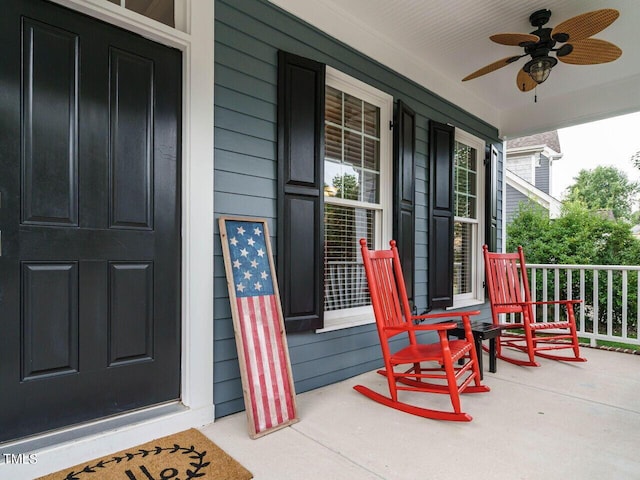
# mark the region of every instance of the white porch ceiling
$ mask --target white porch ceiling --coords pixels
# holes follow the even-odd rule
[[[501,137],[511,138],[578,124],[640,110],[640,0],[325,0],[270,0],[275,4],[367,55],[408,77],[444,98],[499,128]],[[530,13],[545,8],[552,10],[551,20],[545,27],[552,27],[573,16],[603,8],[614,8],[620,11],[620,17],[610,26],[593,37],[617,44],[624,52],[619,59],[611,63],[587,66],[570,65],[560,62],[553,69],[547,81],[537,88],[538,101],[534,104],[534,91],[523,93],[516,88],[516,74],[525,62],[525,58],[482,77],[463,83],[461,79],[477,69],[502,58],[523,53],[522,48],[499,45],[488,39],[491,34],[508,32],[527,33],[535,29],[528,21]]]

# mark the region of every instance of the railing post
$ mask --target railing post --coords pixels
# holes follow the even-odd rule
[[[542,281],[543,282],[542,301],[547,301],[548,299],[548,284],[547,280],[548,272],[547,268],[543,268],[542,272],[543,276]],[[547,322],[548,320],[548,316],[547,314],[548,310],[548,306],[544,305],[546,306],[543,306],[543,322]]]
[[[637,314],[636,319],[636,338],[640,339],[640,334],[638,334],[638,331],[640,331],[640,270],[637,274],[636,297],[637,297],[636,310]]]
[[[612,270],[608,269],[607,272],[607,324],[606,328],[608,336],[611,336],[613,332],[612,326],[613,322],[613,274]]]
[[[592,332],[594,335],[590,341],[591,346],[593,347],[597,346],[597,341],[595,337],[598,333],[598,328],[599,308],[598,302],[599,298],[598,285],[598,270],[594,269],[593,274],[593,319]]]
[[[586,331],[586,327],[585,308],[586,308],[585,301],[585,283],[586,285],[585,270],[580,268],[580,298],[584,300],[580,305],[580,332],[584,333]]]
[[[533,268],[531,271],[531,282],[530,286],[531,292],[531,299],[533,302],[537,301],[537,268]],[[533,318],[536,319],[537,317],[537,309],[535,304],[532,308]]]
[[[627,316],[628,312],[627,308],[628,286],[627,287],[628,278],[628,274],[627,270],[623,270],[622,273],[622,337],[625,338],[627,337]]]
[[[560,299],[560,268],[556,268],[554,272],[554,299]],[[554,307],[554,317],[553,321],[558,322],[560,318],[560,305],[556,304]]]

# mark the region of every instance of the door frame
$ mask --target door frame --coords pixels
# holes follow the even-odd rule
[[[182,223],[181,324],[182,336],[181,401],[169,406],[152,407],[109,419],[98,420],[79,427],[71,427],[3,445],[3,451],[37,453],[37,463],[29,465],[0,465],[0,476],[15,474],[41,475],[187,428],[200,426],[212,422],[215,416],[213,398],[213,260],[214,202],[213,189],[214,155],[214,2],[185,0],[186,33],[171,28],[103,0],[49,0],[63,6],[141,35],[159,43],[181,50],[183,54],[181,198]]]

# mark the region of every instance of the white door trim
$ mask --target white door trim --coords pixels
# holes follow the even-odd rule
[[[183,51],[182,224],[182,381],[181,404],[173,408],[153,407],[142,413],[137,412],[120,416],[120,421],[102,420],[80,428],[74,427],[30,438],[28,442],[16,442],[14,447],[22,450],[13,452],[11,444],[3,445],[2,451],[8,453],[36,453],[37,463],[0,466],[0,478],[32,478],[187,428],[201,426],[214,420],[213,387],[213,234],[214,108],[213,103],[214,81],[214,1],[188,0],[184,2],[187,34],[162,25],[104,0],[51,0],[64,6],[134,32],[152,40]],[[49,445],[34,451],[24,452],[25,445]],[[74,430],[91,431],[95,432],[75,439]],[[66,441],[47,442],[47,437],[70,439]]]

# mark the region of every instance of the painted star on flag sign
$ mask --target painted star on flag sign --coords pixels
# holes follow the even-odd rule
[[[230,255],[233,271],[235,290],[238,297],[246,297],[260,295],[272,295],[274,291],[273,287],[271,270],[268,257],[266,254],[267,250],[261,224],[255,223],[246,228],[247,222],[228,221],[227,226]]]

